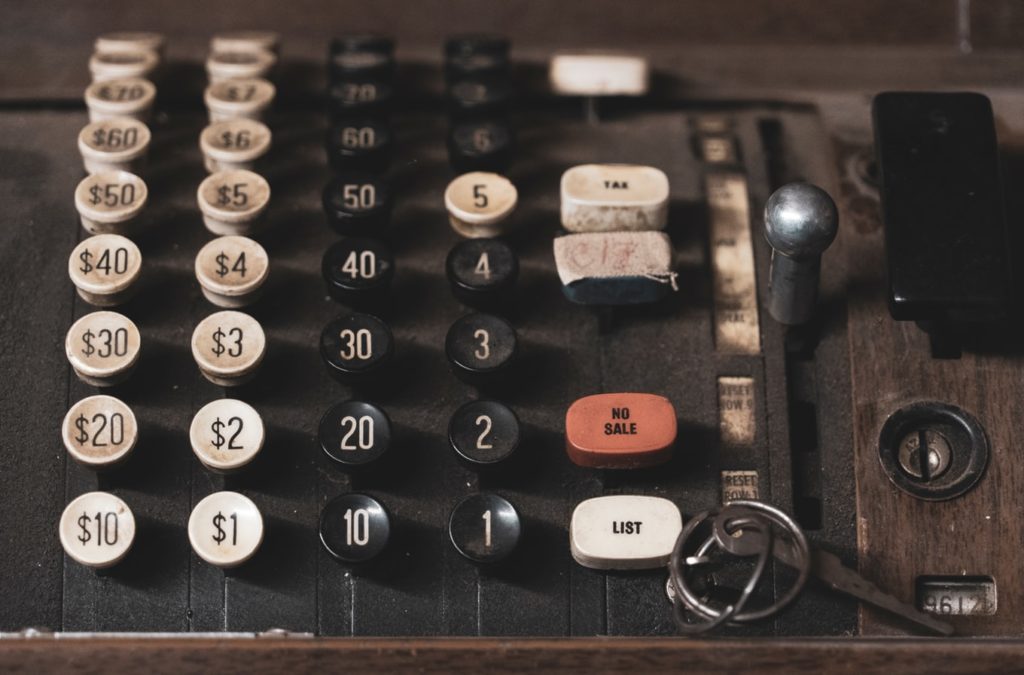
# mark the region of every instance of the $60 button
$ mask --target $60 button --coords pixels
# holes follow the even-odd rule
[[[193,510],[188,523],[188,534],[191,545],[196,554],[206,562],[219,567],[232,567],[242,564],[254,555],[263,541],[264,527],[262,516],[257,506],[247,497],[237,492],[223,491],[209,495],[199,502]]]
[[[266,343],[264,333],[259,323],[249,315],[235,311],[221,311],[211,315],[199,323],[192,336],[192,348],[193,356],[203,375],[213,383],[223,386],[235,386],[248,381],[255,373],[264,356]]]

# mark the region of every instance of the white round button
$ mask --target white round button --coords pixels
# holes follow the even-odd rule
[[[203,375],[212,382],[221,386],[235,386],[248,381],[254,375],[264,356],[266,343],[264,333],[258,321],[247,314],[236,311],[220,311],[209,316],[199,323],[192,336],[192,350],[194,358]]]
[[[149,50],[139,50],[135,51],[105,52],[95,52],[89,60],[89,69],[94,83],[125,78],[149,78],[158,66],[160,59],[156,52]]]
[[[194,416],[190,429],[190,440],[192,448],[198,459],[209,469],[220,472],[228,472],[242,467],[251,462],[263,447],[265,431],[261,416],[253,407],[242,401],[233,399],[220,399],[206,405]]]
[[[138,175],[143,165],[151,140],[151,132],[143,122],[129,118],[111,118],[87,124],[81,131],[78,138],[78,145],[85,169],[89,173],[98,173],[108,171],[127,171]]]
[[[270,150],[272,135],[270,129],[260,121],[246,118],[234,118],[208,125],[200,135],[200,148],[203,154],[206,168],[211,173],[223,170],[251,170],[259,159]]]
[[[219,33],[213,36],[210,42],[210,52],[256,51],[263,50],[276,53],[279,47],[280,37],[278,33],[270,31],[252,30],[241,30]]]
[[[97,491],[81,495],[68,504],[62,514],[59,524],[59,535],[62,546],[69,557],[81,564],[96,568],[110,567],[123,559],[130,549],[135,538],[136,526],[134,516],[125,502],[113,494]]]
[[[96,38],[94,45],[94,51],[102,53],[132,52],[146,50],[162,55],[165,43],[164,36],[156,32],[140,31],[129,31],[127,32],[112,32],[103,34]]]
[[[84,316],[73,324],[67,334],[65,344],[66,354],[77,375],[84,381],[95,386],[109,386],[125,380],[137,362],[140,350],[141,340],[138,329],[130,319],[118,313],[110,311],[97,311]]]
[[[115,233],[124,233],[127,229],[128,223],[138,215],[145,205],[148,197],[148,190],[144,181],[136,175],[125,171],[108,171],[89,175],[78,184],[75,193],[75,204],[80,216],[82,227],[92,234]]]
[[[148,118],[156,96],[156,87],[148,80],[141,78],[123,78],[92,83],[85,91],[85,102],[89,112],[90,122],[116,117],[128,117],[144,121]]]
[[[69,277],[84,300],[93,305],[103,307],[115,306],[128,299],[141,270],[141,254],[137,246],[130,240],[120,235],[110,234],[101,234],[86,239],[79,243],[70,255],[68,267]]]
[[[495,173],[483,172],[471,172],[459,176],[450,182],[444,194],[444,199],[450,222],[454,230],[465,237],[473,238],[498,236],[507,231],[506,220],[515,208],[518,196],[515,186],[505,177]]]
[[[209,113],[210,123],[236,118],[244,118],[260,120],[275,98],[276,89],[272,83],[267,80],[259,78],[225,80],[208,86],[204,94],[204,101]]]
[[[195,273],[204,295],[210,302],[220,307],[235,308],[250,304],[256,300],[269,272],[269,258],[263,247],[254,240],[240,236],[223,236],[208,242],[198,253],[195,263]]]
[[[213,565],[226,568],[238,566],[253,556],[262,542],[264,531],[263,519],[257,506],[247,497],[237,492],[223,491],[209,495],[199,502],[193,510],[189,520],[188,533],[192,548],[201,559]]]
[[[138,436],[138,427],[136,419],[130,407],[115,397],[104,395],[95,395],[83,399],[74,404],[65,416],[62,426],[62,438],[65,447],[72,458],[85,465],[98,468],[113,465],[124,459],[134,449]]]
[[[245,170],[216,171],[201,183],[197,192],[197,199],[207,229],[215,234],[224,235],[244,235],[252,231],[257,220],[267,207],[270,199],[270,185],[261,175]]]
[[[206,62],[206,68],[210,83],[215,83],[229,79],[256,78],[265,78],[276,63],[277,57],[273,52],[263,49],[247,50],[219,51],[211,53]]]

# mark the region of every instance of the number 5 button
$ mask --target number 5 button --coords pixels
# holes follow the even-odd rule
[[[202,464],[213,471],[227,472],[243,467],[252,461],[263,447],[265,434],[262,418],[253,407],[242,401],[233,399],[221,399],[205,405],[194,417],[190,429],[190,440],[193,451]]]
[[[193,334],[191,343],[193,356],[201,372],[209,381],[221,386],[235,386],[247,382],[254,375],[264,356],[266,344],[265,335],[259,323],[249,315],[235,311],[221,311],[211,315],[199,323]]]
[[[469,560],[479,563],[495,563],[510,556],[520,541],[522,526],[518,512],[510,502],[497,494],[479,494],[467,497],[458,504],[453,511],[449,520],[449,536],[457,551]]]
[[[496,173],[473,172],[460,175],[448,184],[444,197],[445,205],[449,215],[450,224],[456,232],[467,238],[492,237],[501,235],[507,231],[507,219],[516,207],[518,196],[517,190],[510,180]]]
[[[372,497],[364,494],[350,493],[335,498],[326,505],[321,514],[319,529],[321,542],[330,555],[342,562],[355,564],[367,562],[378,556],[387,546],[391,533],[391,525],[389,516],[383,505]]]
[[[263,540],[264,526],[262,515],[254,502],[242,494],[229,491],[223,491],[209,495],[198,503],[191,513],[188,525],[189,540],[195,553],[209,564],[224,568],[235,567],[250,559],[257,551]]]

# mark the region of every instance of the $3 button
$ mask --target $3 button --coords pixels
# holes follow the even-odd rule
[[[265,335],[259,323],[249,315],[235,311],[222,311],[210,315],[197,326],[192,337],[192,350],[194,358],[203,375],[213,383],[223,386],[233,386],[245,383],[254,375],[264,356],[266,344]]]
[[[221,399],[205,405],[194,417],[190,429],[190,440],[192,448],[198,459],[209,469],[219,472],[228,472],[242,467],[251,462],[263,447],[265,432],[261,416],[253,407],[242,401],[233,399]]]
[[[210,302],[220,307],[235,308],[250,304],[256,300],[269,272],[269,258],[262,246],[254,240],[240,236],[223,236],[208,242],[198,253],[195,263],[195,273],[204,295]]]
[[[225,568],[235,567],[247,561],[255,554],[262,542],[264,534],[263,518],[256,504],[246,496],[236,492],[222,491],[210,495],[199,502],[193,510],[188,523],[188,536],[194,552],[209,564]]]
[[[62,546],[69,557],[83,565],[96,568],[110,567],[123,559],[132,546],[136,531],[135,519],[128,505],[117,496],[106,492],[90,492],[77,497],[65,509],[59,522],[59,535]]]

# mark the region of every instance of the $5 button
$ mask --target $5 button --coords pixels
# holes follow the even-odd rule
[[[62,426],[62,437],[64,445],[71,457],[82,464],[96,468],[111,466],[126,458],[135,446],[138,438],[138,425],[134,414],[130,408],[119,399],[104,395],[94,395],[81,400],[74,404],[65,416]]]
[[[235,567],[247,561],[255,554],[262,542],[264,534],[263,518],[256,504],[246,496],[236,492],[222,491],[210,495],[201,500],[192,511],[188,525],[189,540],[195,553],[209,564],[224,568]]]
[[[220,399],[206,405],[194,416],[190,429],[190,440],[192,448],[198,459],[209,469],[219,472],[228,472],[242,467],[251,462],[263,447],[265,434],[262,418],[254,408],[243,401],[232,399]]]
[[[128,505],[117,496],[106,492],[91,492],[79,496],[66,506],[59,523],[59,538],[67,555],[80,564],[95,568],[110,567],[123,559],[132,546],[136,531],[135,519]]]
[[[139,331],[132,321],[119,313],[107,311],[98,311],[86,315],[74,323],[67,333],[65,344],[66,354],[77,375],[84,381],[95,386],[108,386],[116,384],[127,378],[138,359],[141,342]]]
[[[256,300],[269,272],[269,258],[262,246],[254,240],[241,236],[223,236],[208,242],[199,252],[195,261],[195,274],[204,295],[212,303],[220,307],[235,308],[250,304]]]
[[[194,358],[202,373],[208,380],[221,386],[235,386],[247,382],[254,375],[264,356],[266,344],[265,335],[259,323],[249,315],[235,311],[221,311],[211,315],[199,323],[192,336],[192,350]]]
[[[200,184],[197,194],[198,203],[208,230],[219,235],[241,235],[248,234],[267,207],[270,199],[270,185],[262,176],[247,170],[229,170],[217,172],[209,176]]]

